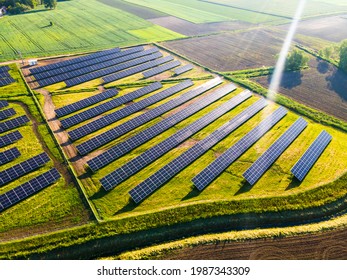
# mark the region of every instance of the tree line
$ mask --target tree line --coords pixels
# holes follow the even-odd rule
[[[17,14],[22,13],[29,10],[34,9],[37,5],[42,4],[47,8],[50,9],[54,9],[57,5],[57,0],[0,0],[0,8],[2,7],[6,7],[8,13],[11,14]]]

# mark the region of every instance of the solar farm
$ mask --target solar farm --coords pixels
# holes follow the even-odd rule
[[[207,60],[213,56],[214,61],[225,60],[216,53],[209,55],[210,50],[201,45],[201,52],[196,52],[200,41],[222,37],[231,42],[237,37],[247,40],[242,32],[226,34],[220,33],[162,43],[142,42],[107,44],[104,48],[79,54],[69,54],[38,59],[38,65],[12,64],[0,66],[0,220],[0,242],[5,244],[0,251],[0,258],[97,258],[195,235],[222,232],[226,230],[267,228],[273,225],[280,226],[309,224],[313,221],[324,221],[343,212],[346,176],[347,146],[344,122],[340,119],[338,125],[331,125],[255,91],[234,81],[232,72],[221,72]],[[208,8],[215,2],[221,11],[237,9],[226,5],[225,1],[192,1],[188,9],[195,9],[199,3],[208,17],[207,23],[200,14],[192,18],[187,14],[181,18],[200,25],[227,18],[226,11],[218,15],[208,12]],[[196,61],[176,51],[181,42],[188,45],[194,41],[194,54],[204,58]],[[285,22],[286,14],[272,15],[264,13],[259,20],[272,23]],[[157,0],[158,10],[166,16],[177,13],[175,4],[168,9],[163,0]],[[234,64],[242,65],[246,56],[257,65],[262,63],[247,55],[245,51]],[[271,32],[251,28],[248,32],[258,38]],[[139,1],[127,1],[127,8],[139,11]],[[266,54],[265,61],[276,60],[272,54]],[[229,53],[237,53],[240,46],[235,45]],[[281,40],[277,39],[274,54],[281,45]],[[147,12],[154,8],[146,3]],[[258,13],[246,10],[241,13]]]

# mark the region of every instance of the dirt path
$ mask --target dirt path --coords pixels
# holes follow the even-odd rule
[[[43,89],[36,90],[41,93],[44,97],[44,103],[43,110],[49,125],[62,147],[65,153],[69,159],[73,159],[72,164],[76,171],[79,176],[83,174],[85,170],[84,171],[85,160],[80,156],[79,156],[75,147],[69,139],[68,134],[65,130],[61,128],[60,120],[55,116],[55,110],[54,112],[55,107],[53,103],[51,94],[47,90]]]
[[[39,133],[38,126],[44,123],[39,123],[31,114],[27,105],[21,102],[17,101],[12,101],[10,102],[20,106],[24,109],[26,114],[29,118],[32,123],[32,129],[35,135],[38,139],[45,153],[47,153],[52,160],[54,164],[54,166],[63,176],[66,182],[66,184],[68,184],[73,181],[72,180],[72,179],[66,168],[62,163],[57,160],[48,147],[45,142],[42,135]]]
[[[347,259],[347,228],[340,229],[322,232],[315,234],[304,234],[296,236],[283,238],[276,238],[272,239],[268,238],[255,240],[224,242],[218,244],[200,245],[189,248],[181,249],[176,250],[161,257],[164,259],[175,259],[179,260],[186,259],[223,259],[227,260],[238,259],[242,260],[251,259],[273,260],[276,259],[280,260],[289,259]]]

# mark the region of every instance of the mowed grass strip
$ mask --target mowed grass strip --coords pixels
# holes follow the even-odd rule
[[[119,46],[127,46],[147,42],[168,40],[185,37],[184,36],[159,26],[153,24],[136,16],[101,3],[95,0],[76,0],[60,2],[55,10],[44,10],[41,5],[37,10],[32,12],[14,16],[7,16],[3,18],[0,23],[0,28],[2,31],[0,35],[0,61],[4,61],[14,59],[19,59],[18,52],[19,50],[24,57],[35,57],[97,50]],[[50,26],[50,22],[53,22],[53,26]]]

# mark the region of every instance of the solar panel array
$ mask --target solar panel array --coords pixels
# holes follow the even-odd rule
[[[105,69],[105,64],[98,66],[100,70],[83,75],[75,78],[71,78],[64,80],[67,87],[70,87],[76,85],[98,78],[115,73],[146,62],[156,59],[163,56],[156,48],[152,48],[142,52],[137,53],[130,55],[132,58],[125,62],[106,68]]]
[[[3,120],[8,118],[16,114],[15,110],[12,108],[7,108],[9,109],[1,110],[0,113],[0,120]]]
[[[95,64],[100,64],[110,60],[118,61],[115,59],[134,53],[139,52],[144,50],[144,49],[141,45],[140,47],[136,47],[120,52],[110,54],[105,56],[99,57],[84,61],[74,64],[63,67],[56,68],[49,71],[34,74],[35,79],[37,80],[41,80],[50,77],[60,75],[64,73],[71,72],[81,68],[83,68],[91,66]]]
[[[215,91],[204,98],[199,100],[169,117],[131,137],[125,141],[113,147],[92,159],[86,162],[94,173],[97,170],[101,168],[144,143],[183,120],[205,107],[237,88],[234,85],[230,84]],[[209,90],[222,82],[220,78],[216,78],[211,81],[207,82],[193,91],[201,90],[201,93]],[[118,131],[118,134],[122,133],[122,129],[120,124]],[[129,127],[123,134],[132,129]]]
[[[54,69],[63,67],[84,61],[110,54],[120,52],[120,48],[116,48],[108,50],[93,53],[88,55],[82,56],[75,58],[56,63],[44,66],[32,68],[30,71],[33,74],[51,70]]]
[[[110,89],[90,97],[71,104],[55,110],[57,116],[60,117],[70,114],[76,111],[78,111],[82,109],[97,103],[112,97],[119,93],[116,89]]]
[[[223,104],[217,108],[191,124],[180,130],[163,141],[143,153],[139,156],[130,161],[121,167],[112,172],[100,180],[103,187],[107,191],[113,188],[120,183],[135,174],[143,168],[163,155],[193,135],[197,132],[211,123],[250,97],[251,93],[248,91],[244,91]]]
[[[189,65],[186,65],[179,67],[174,70],[174,73],[177,75],[179,75],[189,71],[193,69],[193,65],[191,64],[187,64]]]
[[[42,174],[27,182],[1,195],[0,196],[0,212],[6,209],[36,193],[57,181],[60,177],[59,172],[54,168],[47,172]]]
[[[0,81],[0,86],[5,86],[15,82],[15,80],[11,77],[7,78],[1,78]]]
[[[257,126],[248,133],[234,145],[226,151],[196,176],[192,180],[196,188],[201,191],[205,188],[238,158],[244,153],[256,142],[268,131],[277,123],[287,114],[287,110],[286,111],[282,106],[264,120]]]
[[[266,171],[276,160],[285,150],[298,136],[305,128],[307,126],[307,122],[303,118],[299,118],[290,128],[286,130],[286,132],[281,135],[281,137],[272,144],[269,149],[262,154],[243,175],[249,184],[254,185]]]
[[[166,165],[130,191],[129,193],[135,203],[139,203],[166,182],[168,181],[201,156],[225,137],[244,123],[267,105],[267,103],[263,98],[246,109],[238,115],[215,131],[204,139],[200,141],[192,147]]]
[[[22,138],[22,136],[19,131],[15,131],[10,133],[9,133],[3,136],[0,136],[0,147],[4,147],[13,143],[17,141]]]
[[[3,72],[0,72],[0,78],[10,77],[12,76],[8,73],[10,72],[5,72],[7,71]]]
[[[120,119],[125,117],[163,99],[193,85],[192,81],[188,80],[171,87],[157,94],[140,101],[97,120],[83,127],[84,133],[97,130]],[[154,109],[149,111],[144,114],[125,123],[120,126],[123,130],[129,131],[129,129],[133,129],[143,124],[169,110],[187,101],[195,96],[191,91]],[[117,138],[116,130],[120,128],[116,128],[107,131],[95,137],[90,139],[76,147],[81,154],[87,153]]]
[[[332,136],[328,133],[326,131],[322,131],[319,136],[315,139],[311,146],[308,148],[304,154],[294,166],[291,171],[294,176],[300,181],[302,181],[318,159],[332,139]]]
[[[148,78],[156,75],[171,69],[176,67],[180,65],[182,63],[179,61],[173,61],[168,63],[167,63],[163,65],[153,68],[143,73],[144,78]]]
[[[162,64],[170,61],[174,59],[173,56],[170,55],[165,57],[152,61],[142,64],[136,67],[131,68],[121,72],[107,76],[102,78],[105,84],[106,83],[110,83],[126,77],[130,76]]]
[[[7,121],[3,122],[0,123],[0,133],[5,132],[12,129],[20,126],[30,121],[28,117],[25,115],[12,119],[11,119]]]
[[[91,65],[90,66],[78,69],[71,72],[63,73],[57,76],[54,76],[39,80],[37,82],[41,87],[60,82],[65,81],[66,83],[70,83],[70,80],[76,80],[75,77],[86,75],[88,73],[96,75],[95,74],[97,70],[104,69],[103,71],[109,71],[112,73],[120,70],[113,70],[112,72],[111,69],[119,69],[117,68],[124,69],[121,67],[126,67],[127,62],[130,63],[134,63],[134,59],[145,56],[145,58],[148,58],[148,55],[154,53],[158,52],[158,50],[155,46],[155,48],[149,49],[145,51],[139,52],[134,53],[120,57],[116,59],[97,64]],[[139,64],[138,61],[135,65]],[[105,73],[101,71],[100,73]]]
[[[3,108],[9,106],[8,102],[4,100],[0,100],[0,108]]]
[[[64,128],[68,128],[86,120],[87,120],[113,109],[121,105],[131,101],[144,95],[159,89],[163,87],[159,81],[154,83],[119,97],[82,112],[74,115],[63,120],[61,120],[61,123]],[[76,140],[74,132],[71,132],[70,135],[72,140]],[[75,135],[78,137],[78,134]]]
[[[12,161],[13,160],[17,158],[21,155],[19,151],[16,147],[10,149],[0,153],[0,165],[2,165]]]
[[[10,67],[6,65],[7,66],[0,66],[0,73],[4,72],[8,72],[10,69]]]
[[[46,153],[42,153],[32,158],[7,169],[1,172],[0,173],[0,186],[8,183],[19,178],[28,173],[35,170],[46,163],[50,160],[47,154]]]

